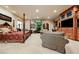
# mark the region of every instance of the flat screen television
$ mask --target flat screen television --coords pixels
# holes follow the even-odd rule
[[[77,25],[79,28],[79,18],[77,21]]]
[[[73,19],[71,19],[73,18],[61,21],[61,27],[73,27]]]

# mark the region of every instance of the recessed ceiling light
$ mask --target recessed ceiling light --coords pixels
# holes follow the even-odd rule
[[[49,15],[47,18],[50,19]]]
[[[36,9],[35,12],[38,13],[39,11],[39,9]]]
[[[11,12],[16,13],[14,10]]]
[[[58,11],[56,10],[52,11],[55,13]]]

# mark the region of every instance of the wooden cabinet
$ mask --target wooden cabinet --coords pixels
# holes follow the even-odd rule
[[[60,14],[60,20],[58,21],[59,23],[57,25],[61,24],[61,25],[58,29],[58,31],[62,31],[65,32],[66,36],[67,36],[72,39],[75,40],[79,40],[79,28],[78,30],[79,24],[79,20],[78,22],[79,18],[78,16],[79,12],[79,9],[78,11],[79,7],[79,6],[75,5],[76,6],[73,6],[68,9]],[[67,20],[68,20],[68,21],[67,22]],[[59,21],[60,21],[61,22],[59,22]],[[70,22],[70,23],[69,24],[69,22]],[[63,23],[64,23],[64,24],[63,25]]]

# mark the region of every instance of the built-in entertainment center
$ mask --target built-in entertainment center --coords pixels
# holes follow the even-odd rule
[[[78,30],[79,26],[79,6],[77,5],[73,5],[75,6],[72,6],[63,12],[59,15],[59,20],[57,20],[57,22],[58,30],[56,31],[59,31],[62,32],[60,31],[65,32],[65,36],[68,38],[75,40],[79,40],[79,28]]]

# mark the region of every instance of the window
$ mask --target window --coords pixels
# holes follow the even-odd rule
[[[61,19],[64,19],[65,17],[65,15],[63,15],[62,14]]]
[[[72,11],[71,10],[67,12],[67,17],[71,16],[72,15]]]

